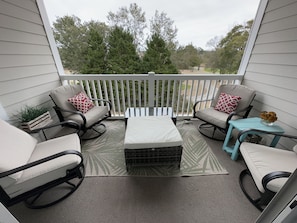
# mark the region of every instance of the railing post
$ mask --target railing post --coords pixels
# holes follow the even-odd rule
[[[155,73],[153,72],[148,72],[149,76],[148,77],[148,105],[150,108],[154,107],[154,99],[155,83]]]

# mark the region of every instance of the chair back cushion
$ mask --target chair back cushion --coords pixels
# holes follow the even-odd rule
[[[255,96],[255,90],[249,88],[243,85],[221,85],[218,90],[214,99],[212,102],[211,106],[214,107],[215,107],[219,99],[220,94],[223,93],[230,94],[228,95],[238,96],[241,98],[236,109],[237,110],[241,110],[246,108],[250,105],[253,100]]]
[[[54,89],[50,92],[50,96],[54,102],[56,106],[57,106],[63,109],[73,111],[77,111],[77,109],[67,100],[70,98],[71,98],[81,92],[85,92],[84,91],[81,85],[64,85],[66,86],[61,86],[55,89]],[[66,117],[70,116],[72,114],[67,112],[62,112],[63,116]]]
[[[36,146],[37,140],[33,137],[27,133],[8,123],[0,119],[0,139],[1,143],[0,152],[1,152],[0,159],[0,172],[4,172],[26,164],[30,158],[32,153]],[[23,172],[19,172],[9,176],[17,181]],[[2,186],[2,181],[1,184]]]

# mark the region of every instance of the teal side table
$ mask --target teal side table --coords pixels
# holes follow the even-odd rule
[[[231,154],[231,159],[233,160],[237,160],[238,156],[238,152],[240,144],[239,140],[236,140],[236,142],[234,146],[229,148],[228,144],[230,140],[232,132],[234,128],[240,131],[244,130],[253,129],[262,130],[274,133],[284,133],[284,130],[279,126],[278,125],[268,126],[262,123],[260,118],[256,117],[252,118],[249,118],[237,120],[230,120],[229,122],[229,126],[228,131],[225,138],[223,146],[223,150]],[[280,138],[280,136],[275,136],[272,141],[270,145],[270,146],[275,147],[278,142]],[[241,136],[240,140],[243,141],[247,134],[253,134],[253,132],[251,131]]]

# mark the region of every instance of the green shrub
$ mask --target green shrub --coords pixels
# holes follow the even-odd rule
[[[48,111],[48,109],[44,107],[35,106],[31,107],[32,106],[26,106],[26,107],[22,109],[19,113],[19,118],[21,122],[28,122],[34,119]]]

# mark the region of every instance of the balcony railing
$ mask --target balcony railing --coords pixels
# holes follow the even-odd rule
[[[61,75],[61,79],[64,84],[69,84],[78,83],[84,86],[85,89],[89,96],[98,99],[107,99],[111,101],[112,105],[112,117],[124,117],[124,114],[127,108],[132,107],[172,107],[177,116],[178,117],[187,118],[192,117],[192,112],[193,104],[197,101],[202,101],[200,109],[202,108],[209,107],[212,100],[219,86],[223,84],[232,84],[241,83],[243,76],[234,74],[228,75],[202,74],[204,75],[166,74],[158,74],[151,73],[147,74],[103,74],[83,74]]]

